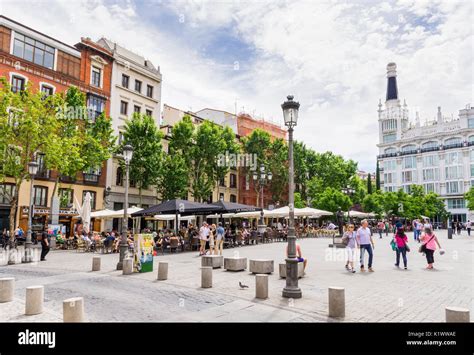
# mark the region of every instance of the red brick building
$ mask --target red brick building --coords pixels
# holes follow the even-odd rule
[[[238,136],[243,137],[249,135],[256,129],[261,129],[269,133],[272,139],[280,138],[286,140],[287,131],[283,128],[274,123],[253,118],[248,114],[242,113],[237,116],[237,122]],[[261,197],[259,197],[259,201],[257,201],[257,192],[256,194],[253,178],[245,173],[243,169],[240,169],[239,188],[239,202],[244,204],[257,206],[261,207]],[[284,196],[284,201],[273,201],[271,193],[266,185],[263,191],[264,200],[263,205],[266,210],[270,206],[277,207],[278,202],[282,206],[287,202],[287,192]]]
[[[0,77],[4,77],[12,86],[12,90],[23,90],[29,84],[33,90],[40,90],[48,95],[58,92],[64,92],[71,86],[76,86],[87,95],[87,105],[92,119],[102,112],[109,114],[111,85],[112,63],[113,59],[112,54],[89,39],[84,37],[74,46],[69,45],[8,18],[0,15]],[[106,169],[103,167],[84,172],[78,172],[74,177],[60,177],[60,193],[67,196],[69,203],[61,208],[59,223],[65,225],[69,233],[72,228],[73,203],[75,199],[81,202],[86,192],[92,193],[92,209],[102,209],[106,176]],[[34,190],[33,230],[40,231],[47,227],[47,221],[51,208],[50,203],[57,172],[46,170],[41,153],[37,158],[40,167],[35,179]],[[20,188],[16,224],[26,230],[29,200],[29,187],[25,182]],[[9,227],[10,204],[0,194],[0,229]],[[4,184],[11,185],[11,181],[7,180]]]

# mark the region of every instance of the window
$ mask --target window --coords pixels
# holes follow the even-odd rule
[[[47,191],[48,191],[47,187],[41,186],[34,186],[33,200],[33,204],[36,206],[45,207],[47,206]]]
[[[389,119],[384,121],[383,120],[382,126],[382,130],[383,132],[396,130],[397,128],[397,120],[395,119]]]
[[[123,115],[127,115],[128,107],[128,103],[125,101],[121,101],[120,112]]]
[[[416,157],[414,156],[408,156],[410,157],[405,157],[403,160],[403,169],[412,169],[416,168]]]
[[[54,62],[55,49],[39,41],[37,41],[31,38],[18,33],[15,33],[13,49],[13,55],[24,59],[53,70]]]
[[[15,193],[15,185],[11,184],[2,184],[4,185],[0,185],[0,204],[10,205],[12,199]]]
[[[445,140],[444,145],[447,146],[451,146],[455,145],[462,144],[462,139],[458,137],[454,138],[452,138]]]
[[[21,77],[13,75],[12,78],[11,88],[12,92],[16,93],[20,91],[24,91],[25,87],[25,79]]]
[[[468,118],[468,128],[474,128],[474,119],[470,118],[469,120]]]
[[[403,171],[402,174],[402,183],[416,182],[416,171]]]
[[[93,85],[97,87],[101,87],[101,69],[97,67],[93,66],[92,68],[91,79],[91,85]]]
[[[412,188],[410,187],[413,185],[405,185],[404,187],[403,185],[403,190],[407,193],[411,193]]]
[[[446,193],[449,194],[455,194],[462,193],[461,188],[460,190],[459,182],[457,181],[454,181],[450,182],[446,182]]]
[[[46,85],[43,84],[41,87],[41,92],[43,93],[43,97],[47,97],[53,95],[54,91],[53,87]]]
[[[248,175],[245,175],[245,190],[250,190],[250,175],[246,174]]]
[[[465,200],[463,199],[447,199],[447,205],[448,209],[458,209],[465,208]]]
[[[430,142],[426,142],[422,144],[422,149],[429,149],[438,148],[438,143],[435,141],[428,141]]]
[[[153,96],[153,86],[149,85],[147,85],[147,96],[150,98],[154,97]]]
[[[401,151],[403,152],[407,152],[412,151],[417,149],[415,145],[407,145],[403,147],[402,147]]]
[[[123,186],[123,169],[120,167],[118,167],[116,173],[116,185],[119,186]]]
[[[224,193],[220,193],[219,196],[219,200],[225,201],[224,200]]]
[[[384,189],[386,192],[393,192],[397,190],[395,186],[385,186]]]
[[[437,168],[431,168],[429,169],[423,169],[423,181],[438,181],[439,179],[439,169]]]
[[[396,173],[385,173],[384,176],[384,184],[396,184]]]
[[[127,88],[129,88],[129,76],[128,76],[124,74],[122,74],[122,87]]]
[[[63,208],[71,208],[73,205],[73,189],[61,188],[59,190],[60,207]]]
[[[89,111],[89,119],[94,120],[104,111],[105,107],[105,99],[102,98],[98,96],[89,94],[87,102],[87,106]]]
[[[447,180],[458,179],[462,178],[462,166],[450,166],[445,168],[445,179]]]
[[[390,143],[396,141],[396,135],[395,133],[393,134],[388,134],[383,136],[383,143]]]
[[[43,178],[49,178],[49,172],[47,168],[46,170],[45,159],[45,154],[39,153],[38,153],[36,157],[36,160],[38,164],[38,168],[37,172],[36,177]]]
[[[219,186],[223,187],[227,186],[225,184],[225,177],[222,177],[221,179],[220,177]]]
[[[429,193],[432,192],[437,193],[437,184],[433,183],[428,183],[423,185],[424,187],[425,193]]]
[[[238,202],[237,201],[236,195],[232,194],[230,196],[230,202],[234,203]]]
[[[458,152],[452,152],[446,154],[445,161],[446,165],[456,165],[461,161],[459,156]]]
[[[94,210],[96,209],[96,192],[94,191],[90,191],[84,190],[83,193],[82,204],[84,204],[84,201],[87,193],[90,193],[91,197],[91,209]]]
[[[387,148],[384,150],[384,154],[392,154],[396,153],[396,148],[390,147],[391,148]]]
[[[439,162],[439,158],[438,155],[427,155],[423,156],[423,167],[433,167],[438,166]]]
[[[134,105],[134,112],[136,113],[140,113],[141,111],[141,107],[136,105]]]
[[[236,188],[237,186],[237,178],[236,174],[230,174],[230,187],[232,188]]]
[[[396,160],[388,160],[383,162],[384,171],[395,171],[396,169]]]
[[[140,94],[141,92],[141,90],[142,82],[138,80],[135,80],[135,91],[139,92]]]
[[[86,182],[90,182],[97,183],[101,174],[101,168],[99,167],[95,167],[97,168],[90,168],[87,170],[83,171],[83,175],[85,183]]]
[[[146,115],[152,117],[153,112],[151,111],[153,110],[150,110],[146,109]]]
[[[131,178],[129,180],[129,186],[135,188],[136,186],[136,180],[135,180]]]
[[[121,202],[114,202],[114,210],[116,211],[124,209],[124,204]]]

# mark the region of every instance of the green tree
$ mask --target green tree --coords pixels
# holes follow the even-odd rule
[[[122,151],[124,146],[128,144],[133,147],[133,155],[130,164],[130,180],[135,181],[139,192],[139,207],[142,203],[142,191],[150,186],[154,186],[158,184],[160,173],[162,157],[162,151],[161,140],[163,135],[156,125],[152,117],[135,113],[131,119],[126,121],[125,129],[123,135],[124,138],[118,150]],[[120,163],[124,166],[124,161],[120,159]]]
[[[188,185],[189,180],[188,177],[188,169],[184,158],[178,154],[165,154],[163,160],[162,167],[159,179],[159,183],[157,185],[157,190],[160,195],[162,200],[168,200],[187,197]]]
[[[381,190],[380,178],[380,174],[379,163],[377,159],[376,170],[376,190],[379,191]]]
[[[306,207],[304,200],[302,200],[301,194],[299,192],[295,192],[294,195],[294,207],[297,208],[302,208]]]
[[[55,107],[55,102],[58,98],[57,94],[45,101],[41,92],[33,92],[28,84],[24,91],[13,93],[9,84],[4,78],[0,78],[0,148],[3,153],[0,157],[0,183],[4,184],[7,177],[12,179],[15,188],[11,194],[2,186],[3,193],[10,206],[10,234],[14,239],[15,220],[20,188],[24,181],[29,180],[28,163],[32,161],[37,153],[46,150],[49,143],[53,140],[58,123]]]
[[[288,147],[283,139],[276,139],[271,143],[268,158],[268,167],[272,174],[272,180],[269,184],[269,188],[272,194],[272,201],[282,201],[284,192],[288,190],[288,176],[289,172],[288,167]]]
[[[332,187],[339,190],[346,187],[350,183],[350,179],[354,176],[357,170],[357,163],[351,160],[344,160],[343,156],[335,155],[331,152],[326,152],[324,153],[315,153],[313,157],[307,162],[309,176],[312,181],[315,176],[320,182],[320,186],[325,187]],[[313,187],[314,189],[314,182]]]
[[[379,217],[383,214],[382,199],[382,194],[378,193],[375,193],[371,194],[367,194],[364,198],[362,202],[362,206],[364,211],[367,212],[372,212],[376,214],[378,218]]]
[[[313,201],[313,203],[317,208],[329,211],[335,213],[340,207],[342,211],[346,211],[352,206],[352,202],[350,198],[339,190],[332,187],[327,187],[323,192],[316,196],[316,197]]]
[[[473,211],[474,209],[474,187],[471,187],[468,192],[466,192],[464,196],[467,202],[467,208],[471,211]]]

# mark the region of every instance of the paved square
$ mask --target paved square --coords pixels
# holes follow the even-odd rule
[[[408,270],[398,269],[394,267],[395,255],[389,244],[391,237],[375,238],[374,265],[375,273],[368,272],[351,274],[344,269],[345,260],[344,249],[327,248],[331,240],[324,238],[299,240],[304,255],[309,261],[305,277],[299,280],[304,298],[294,300],[282,298],[281,293],[286,281],[279,278],[278,267],[269,277],[269,298],[265,300],[255,300],[255,276],[248,271],[235,272],[213,269],[213,288],[201,289],[201,259],[196,251],[154,257],[154,272],[124,276],[115,269],[119,254],[104,255],[71,251],[51,251],[44,263],[6,265],[7,260],[4,251],[0,255],[0,277],[16,277],[15,298],[13,302],[0,304],[0,321],[48,321],[62,322],[62,301],[69,297],[84,296],[87,321],[115,322],[119,321],[146,322],[166,321],[179,322],[330,322],[338,321],[365,322],[444,322],[444,306],[456,306],[471,309],[471,320],[474,309],[473,296],[474,237],[456,236],[448,241],[446,231],[437,231],[445,255],[435,254],[435,270],[425,270],[426,259],[417,252],[418,244],[414,244],[412,233],[408,234],[412,250],[408,255]],[[224,250],[224,256],[242,256],[251,259],[273,259],[276,266],[284,260],[285,243],[277,242],[268,244]],[[25,288],[32,285],[45,285],[45,313],[38,315],[24,316]],[[346,317],[342,320],[328,319],[328,289],[331,285],[345,287]],[[156,281],[158,261],[167,261],[169,265],[168,281]],[[91,272],[93,255],[102,255],[101,272]],[[239,282],[249,286],[243,290],[239,286]]]

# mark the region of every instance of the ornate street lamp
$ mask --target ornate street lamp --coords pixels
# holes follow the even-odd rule
[[[124,206],[124,211],[122,225],[122,238],[120,244],[120,250],[119,261],[117,265],[117,270],[123,270],[123,261],[128,250],[128,242],[127,238],[128,228],[128,199],[129,177],[129,170],[130,162],[132,158],[133,154],[133,147],[127,144],[123,148],[123,156],[126,167],[125,187]]]
[[[288,128],[289,144],[289,220],[287,242],[288,240],[288,255],[286,259],[286,285],[282,293],[283,297],[290,298],[301,298],[302,294],[301,290],[298,286],[298,260],[296,256],[296,240],[294,222],[294,179],[293,146],[293,129],[297,124],[298,115],[300,104],[297,102],[293,101],[294,96],[288,95],[286,101],[281,105],[283,112],[284,120],[285,124]]]
[[[262,164],[260,167],[260,173],[254,171],[253,175],[253,179],[258,188],[260,192],[261,200],[261,207],[262,209],[260,213],[260,218],[259,222],[258,231],[262,236],[265,231],[266,227],[264,223],[264,210],[263,212],[264,204],[264,193],[263,189],[266,184],[271,182],[272,178],[272,174],[269,170],[268,174],[265,170],[265,166]]]
[[[348,186],[342,189],[342,192],[350,198],[354,195],[355,191],[355,189],[351,187],[348,184]],[[349,206],[348,213],[348,222],[351,223],[352,223],[352,219],[350,217],[350,208]]]
[[[31,161],[28,165],[28,172],[30,176],[30,202],[28,212],[28,229],[26,238],[24,256],[21,263],[29,263],[33,261],[31,245],[32,243],[32,218],[33,214],[32,211],[34,203],[33,198],[33,194],[34,178],[38,171],[39,165],[36,161]]]

